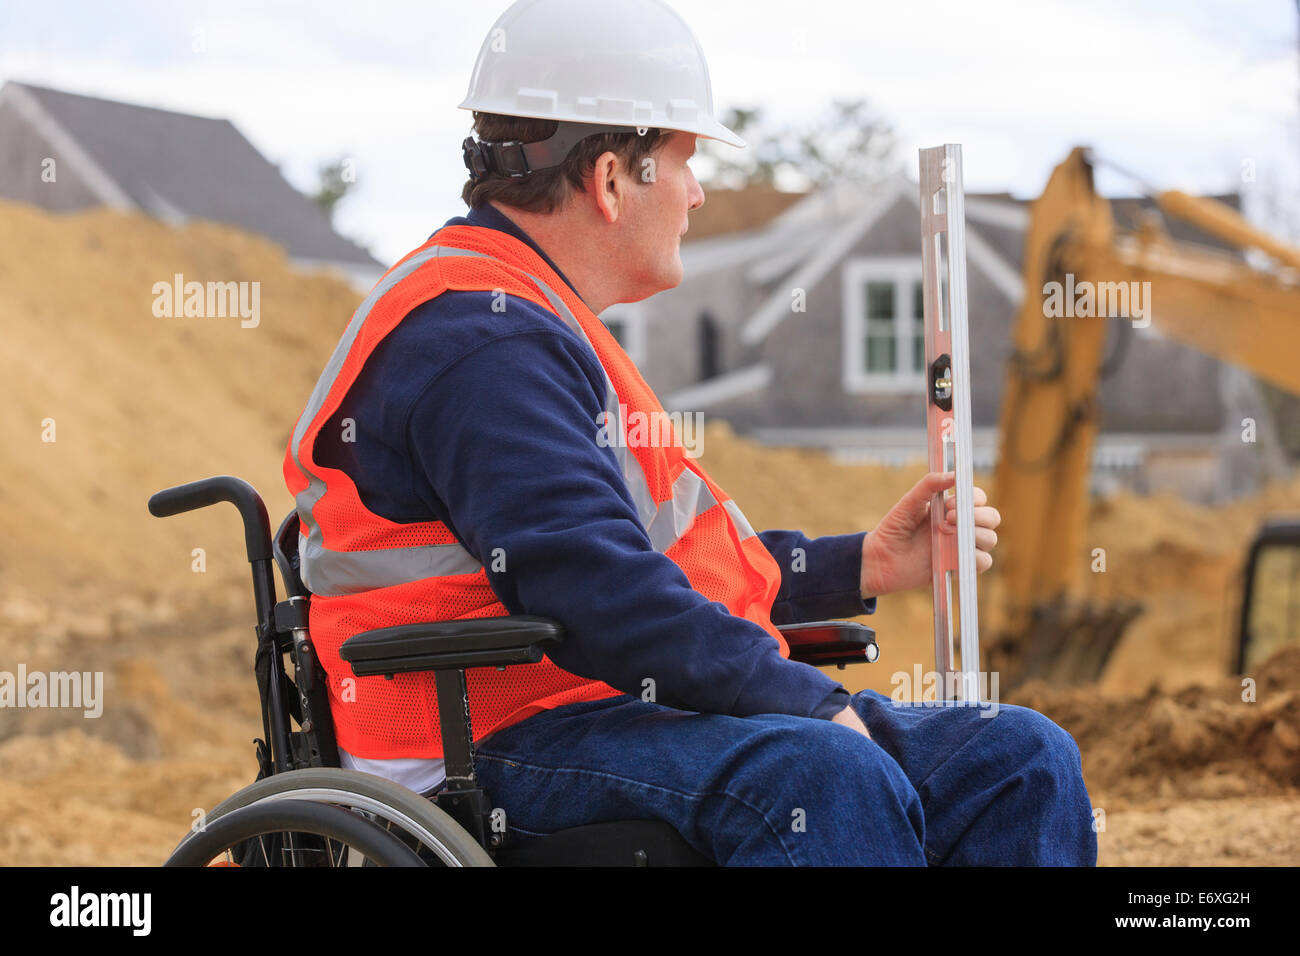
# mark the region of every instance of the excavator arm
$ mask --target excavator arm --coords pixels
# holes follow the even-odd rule
[[[1118,231],[1108,202],[1094,191],[1092,163],[1080,147],[1055,169],[1041,197],[1033,205],[1024,248],[1024,291],[1012,334],[1012,348],[1000,413],[1000,448],[995,480],[995,499],[1004,519],[999,531],[999,560],[990,657],[1004,672],[1003,685],[1036,676],[1065,683],[1096,679],[1125,626],[1140,610],[1133,604],[1103,608],[1079,604],[1089,553],[1085,547],[1088,479],[1098,424],[1098,387],[1108,322],[1134,319],[1134,310],[1114,318],[1066,317],[1046,307],[1048,282],[1072,287],[1137,284],[1146,290],[1146,319],[1165,336],[1247,369],[1286,390],[1300,394],[1300,364],[1294,344],[1300,331],[1300,251],[1258,231],[1229,207],[1174,191],[1156,194],[1156,203],[1165,215],[1190,222],[1237,247],[1258,249],[1276,262],[1277,271],[1263,271],[1223,252],[1174,241],[1152,220],[1133,233]]]

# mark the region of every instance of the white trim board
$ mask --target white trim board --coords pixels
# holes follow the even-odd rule
[[[965,232],[966,249],[968,262],[976,266],[1012,304],[1014,309],[1018,309],[1023,299],[1024,279],[1020,272],[1014,268],[984,239],[980,236],[976,228],[967,228]],[[920,214],[919,191],[913,191],[908,197]],[[981,215],[971,216],[968,209],[967,220],[979,220]]]
[[[909,192],[901,183],[893,183],[883,189],[855,216],[828,237],[821,249],[792,274],[786,283],[770,296],[743,327],[740,337],[742,343],[751,346],[760,343],[791,311],[791,289],[802,289],[806,292],[815,286],[849,251],[899,198]]]
[[[965,207],[967,219],[1003,228],[1024,232],[1028,229],[1030,218],[1029,210],[1024,206],[1007,201],[972,196],[968,194],[966,198]]]
[[[683,286],[696,279],[718,271],[780,255],[791,247],[810,246],[816,243],[824,233],[826,226],[817,224],[797,224],[781,227],[769,226],[737,233],[730,233],[682,244],[681,251],[684,273]]]
[[[733,371],[676,391],[662,400],[665,410],[678,409],[701,410],[709,406],[766,388],[772,382],[772,370],[769,364],[756,364]]]
[[[69,131],[50,115],[25,85],[11,80],[0,89],[0,103],[7,102],[46,140],[65,165],[69,166],[101,203],[118,211],[135,211],[139,207],[126,192],[81,145]]]

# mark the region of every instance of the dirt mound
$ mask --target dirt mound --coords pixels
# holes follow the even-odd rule
[[[1050,717],[1073,735],[1084,756],[1084,772],[1095,804],[1113,809],[1184,799],[1300,794],[1300,645],[1280,651],[1262,665],[1254,679],[1226,677],[1203,686],[1189,686],[1168,694],[1156,682],[1140,697],[1111,697],[1094,688],[1058,690],[1037,682],[1024,686],[1005,702],[1034,708]]]
[[[226,472],[248,479],[261,491],[274,518],[284,515],[291,503],[278,472],[289,430],[359,297],[342,282],[297,274],[278,246],[227,227],[197,222],[177,231],[150,219],[104,210],[59,217],[19,204],[0,202],[0,319],[6,344],[0,355],[0,427],[5,435],[5,479],[0,488],[0,597],[81,594],[89,610],[126,592],[152,600],[202,591],[214,578],[236,581],[244,572],[233,559],[243,542],[224,507],[165,521],[149,518],[145,501],[163,487]],[[260,322],[245,329],[238,317],[156,317],[154,284],[172,283],[177,274],[192,282],[260,282]],[[202,575],[191,571],[194,548],[203,548],[209,570]]]

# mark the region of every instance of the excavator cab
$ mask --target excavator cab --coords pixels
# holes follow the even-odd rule
[[[1260,527],[1248,551],[1243,573],[1235,668],[1238,674],[1249,674],[1263,661],[1285,645],[1300,643],[1300,516],[1270,520]]]

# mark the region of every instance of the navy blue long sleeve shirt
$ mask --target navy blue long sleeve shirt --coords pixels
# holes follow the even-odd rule
[[[504,312],[491,291],[449,291],[415,309],[377,346],[344,401],[317,440],[317,460],[349,474],[368,510],[397,523],[441,520],[486,568],[490,587],[511,614],[537,614],[561,622],[567,637],[548,654],[558,666],[638,697],[652,678],[657,702],[686,710],[736,715],[783,713],[828,719],[849,704],[843,686],[813,666],[782,658],[770,634],[696,591],[678,565],[650,545],[612,450],[597,443],[597,417],[605,406],[605,379],[596,353],[554,314],[526,300],[508,296]],[[810,539],[798,531],[772,530],[759,535],[783,573],[771,620],[779,624],[875,612],[875,597],[863,600],[859,591],[863,532]],[[564,278],[536,243],[494,207],[484,206],[447,223],[501,229],[532,247]]]

